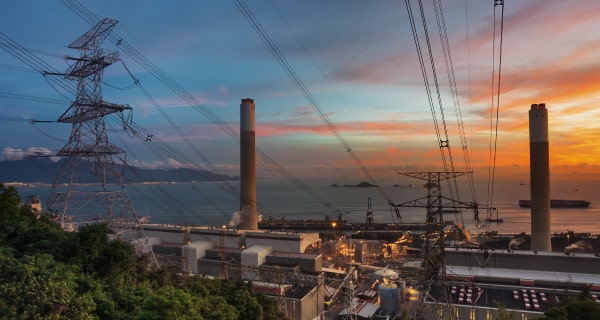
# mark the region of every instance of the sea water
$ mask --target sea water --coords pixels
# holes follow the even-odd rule
[[[370,196],[374,222],[390,223],[399,222],[421,223],[425,221],[426,211],[425,207],[399,207],[400,218],[396,215],[388,200],[397,204],[413,202],[418,206],[425,206],[428,189],[419,184],[411,185],[381,184],[381,188],[369,187],[365,188],[357,187],[331,186],[335,181],[319,180],[304,182],[273,179],[258,179],[257,184],[257,205],[263,219],[291,219],[318,220],[342,218],[350,222],[365,222],[368,202]],[[129,185],[126,189],[138,216],[149,217],[152,223],[221,226],[229,223],[239,210],[239,181],[226,182],[204,182],[145,184]],[[444,213],[443,220],[464,224],[470,232],[493,231],[513,233],[531,232],[530,209],[518,207],[518,200],[530,198],[530,186],[516,181],[496,181],[491,190],[486,182],[476,184],[476,199],[480,206],[479,212],[480,224],[474,223],[474,210],[462,209],[460,214]],[[579,208],[551,209],[551,232],[558,233],[568,231],[600,233],[600,181],[560,181],[551,184],[551,198],[560,199],[586,200],[591,202],[590,208]],[[50,187],[28,187],[20,186],[19,191],[23,199],[32,194],[39,194],[43,207],[50,192]],[[489,215],[486,206],[497,208],[498,216],[504,222],[481,225]],[[460,194],[453,194],[453,198],[468,203],[473,201],[470,191],[459,189]],[[492,202],[486,199],[493,189]],[[452,197],[442,191],[443,197]]]

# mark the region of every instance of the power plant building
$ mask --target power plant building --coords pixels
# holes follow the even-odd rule
[[[271,295],[283,302],[290,318],[300,320],[312,320],[324,311],[324,291],[318,283],[323,263],[321,254],[314,253],[321,244],[318,233],[279,232],[259,230],[256,199],[255,126],[255,106],[253,98],[241,99],[240,110],[240,213],[230,225],[217,227],[205,226],[183,226],[148,224],[144,225],[145,239],[140,239],[137,244],[150,246],[155,254],[162,259],[170,259],[172,263],[181,265],[181,269],[189,273],[213,277],[222,277],[252,281],[255,291]]]
[[[320,246],[319,233],[306,233],[239,230],[227,227],[197,227],[147,224],[143,227],[147,238],[138,241],[151,246],[153,251],[158,257],[170,259],[173,263],[181,265],[181,269],[193,274],[215,277],[248,280],[259,283],[255,286],[255,291],[266,293],[284,301],[288,314],[292,319],[311,320],[324,311],[323,303],[325,290],[319,287],[319,275],[322,271],[322,255],[310,253]]]

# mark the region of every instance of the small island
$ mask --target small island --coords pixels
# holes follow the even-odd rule
[[[373,187],[379,187],[379,186],[363,181],[358,184],[354,185],[343,185],[342,187],[358,187],[362,188]],[[340,187],[340,186],[334,183],[334,184],[331,185],[331,187]]]

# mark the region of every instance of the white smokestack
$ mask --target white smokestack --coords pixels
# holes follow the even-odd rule
[[[531,250],[540,251],[551,251],[550,206],[550,183],[549,160],[548,123],[548,113],[544,103],[532,104],[529,113],[530,151],[531,223]]]
[[[258,230],[258,219],[256,207],[256,182],[255,159],[255,105],[253,99],[247,98],[241,100],[240,109],[240,129],[241,133],[240,152],[240,175],[241,179],[240,184],[240,208],[241,218],[239,228],[243,230]]]

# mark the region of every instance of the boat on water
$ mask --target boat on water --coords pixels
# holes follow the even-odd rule
[[[581,200],[572,200],[554,199],[550,199],[550,208],[585,208],[589,207],[590,203],[589,201]],[[531,208],[531,200],[519,200],[519,207],[526,208]]]

